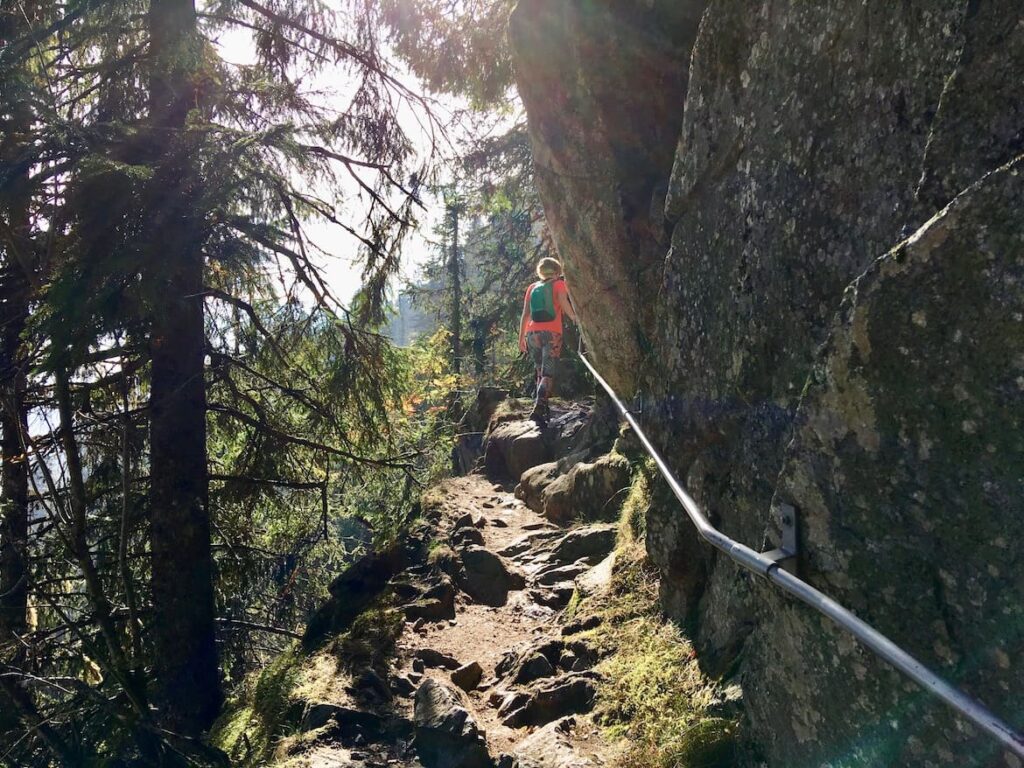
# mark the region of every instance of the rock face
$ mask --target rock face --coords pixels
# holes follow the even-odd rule
[[[1024,157],[973,186],[908,241],[879,260],[851,286],[803,399],[776,495],[799,507],[809,552],[802,564],[807,579],[901,642],[914,655],[964,683],[973,694],[1009,716],[1024,709],[1024,671],[1019,634],[1007,628],[1024,626],[1024,574],[1016,549],[1024,538],[1024,518],[1019,513],[1024,447],[1024,204]],[[914,765],[931,750],[992,760],[990,741],[959,729],[945,709],[919,696],[904,702],[899,678],[833,631],[807,627],[792,632],[794,608],[768,594],[750,669],[763,683],[745,696],[765,734],[798,724],[805,743],[778,746],[778,754],[793,760],[806,754],[807,743],[826,744],[818,759],[834,759],[838,744],[865,764]],[[907,728],[912,724],[916,739],[909,742],[895,733],[865,743],[857,735],[866,719],[894,716]],[[860,685],[851,688],[843,679],[851,668],[859,673]],[[814,682],[792,699],[793,680]]]
[[[520,92],[527,108],[536,161],[536,177],[576,303],[584,317],[615,317],[615,322],[586,324],[589,345],[617,385],[632,387],[641,368],[643,340],[654,329],[649,299],[658,285],[662,255],[661,208],[681,119],[690,49],[706,0],[623,0],[592,2],[577,0],[520,0],[512,19],[511,33]]]
[[[772,542],[772,505],[791,502],[803,512],[801,574],[828,590],[1012,720],[1021,687],[1008,633],[1024,600],[1018,527],[1024,447],[1012,437],[1024,403],[1017,378],[1021,324],[1016,169],[977,181],[1024,152],[1024,7],[1009,0],[912,0],[884,5],[845,0],[798,3],[710,2],[696,31],[697,7],[666,15],[667,3],[567,0],[547,8],[523,0],[512,23],[520,89],[527,105],[546,213],[570,279],[589,295],[579,310],[602,372],[628,398],[637,384],[648,396],[643,421],[691,493],[727,534],[755,548]],[[713,673],[740,666],[755,745],[771,765],[988,765],[993,759],[990,744],[956,726],[917,689],[892,677],[813,614],[763,590],[702,544],[674,500],[656,497],[647,518],[647,549],[661,570],[664,607],[691,627],[701,658]],[[644,237],[624,209],[640,210],[640,179],[669,179],[664,208],[646,208]],[[638,329],[623,320],[623,274],[636,289]],[[636,147],[645,147],[635,171],[618,160]],[[676,154],[663,165],[661,148],[671,130]],[[660,55],[664,74],[654,78],[642,63]],[[896,247],[938,215],[911,243]]]

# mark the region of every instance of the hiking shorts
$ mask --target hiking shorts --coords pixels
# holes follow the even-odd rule
[[[555,377],[557,370],[557,366],[562,350],[562,334],[548,331],[531,331],[526,334],[527,347],[531,354],[538,377]]]

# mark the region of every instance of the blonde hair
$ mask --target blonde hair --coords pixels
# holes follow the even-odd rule
[[[562,273],[562,266],[558,260],[550,257],[545,257],[538,262],[536,269],[536,274],[540,279],[545,280],[554,277],[559,277]]]

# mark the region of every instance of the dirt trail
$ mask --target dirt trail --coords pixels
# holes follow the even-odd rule
[[[501,554],[501,561],[514,577],[522,576],[526,586],[511,589],[502,605],[488,605],[473,599],[460,588],[455,595],[455,619],[408,622],[400,639],[391,679],[412,683],[391,702],[395,719],[409,726],[381,739],[356,737],[314,747],[294,765],[312,768],[333,768],[343,766],[399,766],[423,768],[413,740],[414,693],[429,677],[455,691],[451,671],[432,658],[440,654],[463,665],[476,661],[483,669],[482,679],[466,693],[456,693],[470,717],[485,734],[488,749],[498,768],[585,768],[609,765],[614,751],[585,714],[591,706],[557,701],[538,715],[526,707],[528,726],[509,727],[507,699],[518,691],[524,699],[540,686],[557,689],[563,680],[591,686],[587,664],[574,660],[572,670],[560,669],[557,649],[550,670],[541,671],[539,679],[508,668],[516,666],[515,654],[562,641],[560,619],[577,573],[585,572],[608,553],[603,551],[590,552],[588,564],[581,559],[568,563],[552,554],[553,548],[570,529],[557,528],[516,500],[510,487],[497,485],[477,474],[446,480],[438,490],[440,501],[439,539],[447,534],[460,546],[457,521],[470,514],[475,531],[473,547]],[[443,757],[433,765],[462,765],[456,757]],[[535,735],[523,754],[519,745],[540,729],[546,732]],[[524,681],[517,685],[511,678],[518,674]],[[503,679],[495,671],[504,663]]]
[[[561,635],[558,620],[563,610],[541,605],[535,601],[531,578],[541,567],[541,563],[529,563],[526,559],[539,553],[536,545],[517,557],[505,559],[527,576],[527,588],[509,593],[507,604],[498,608],[469,602],[461,593],[457,601],[457,617],[454,623],[426,625],[420,633],[410,633],[404,638],[407,649],[433,648],[449,654],[464,663],[476,661],[484,668],[484,677],[480,686],[468,694],[472,714],[486,733],[493,754],[514,753],[514,745],[525,736],[523,729],[513,729],[502,725],[495,708],[488,705],[488,698],[494,683],[494,669],[509,651],[521,651],[537,640]],[[497,553],[524,537],[546,531],[557,534],[561,529],[545,521],[513,496],[511,492],[477,474],[451,481],[445,485],[452,492],[451,501],[460,511],[483,517],[487,524],[481,529],[485,548]],[[592,738],[579,739],[585,755],[593,759],[593,765],[602,765],[607,746]],[[425,673],[449,684],[451,678],[439,669],[428,669]],[[557,537],[539,537],[538,545]],[[506,523],[507,527],[495,526],[495,520]]]

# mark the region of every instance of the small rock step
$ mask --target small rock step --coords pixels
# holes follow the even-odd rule
[[[460,588],[476,601],[491,606],[503,606],[506,602],[509,591],[525,588],[525,580],[522,574],[509,570],[499,556],[481,546],[468,546],[461,552],[462,571],[458,580]]]
[[[567,715],[587,713],[592,709],[596,698],[596,683],[599,677],[596,673],[588,671],[569,673],[558,678],[540,681],[523,692],[513,694],[505,700],[499,708],[498,713],[503,725],[512,728],[543,725]]]

